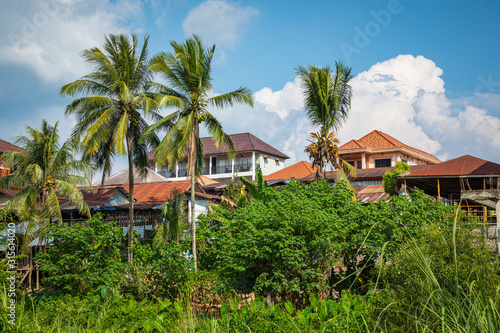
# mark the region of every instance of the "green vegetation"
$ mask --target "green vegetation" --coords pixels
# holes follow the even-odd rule
[[[199,126],[204,123],[210,135],[214,139],[216,146],[225,145],[229,148],[230,158],[235,154],[234,145],[230,136],[224,132],[222,125],[209,111],[206,107],[224,108],[238,103],[253,106],[253,99],[248,88],[242,87],[231,92],[210,97],[213,93],[212,80],[212,61],[215,49],[215,45],[206,48],[199,37],[195,35],[182,44],[172,41],[173,53],[161,53],[152,57],[150,64],[151,70],[159,74],[167,81],[170,86],[155,84],[160,94],[159,105],[163,107],[171,107],[177,109],[176,111],[158,121],[148,129],[147,138],[155,131],[160,129],[168,132],[154,152],[155,159],[160,166],[168,165],[173,168],[177,163],[182,161],[187,153],[187,175],[191,180],[191,229],[194,269],[197,270],[197,258],[195,216],[195,177],[201,174],[203,167],[204,147],[199,136]]]
[[[338,141],[334,132],[341,128],[347,119],[351,105],[352,93],[351,87],[349,83],[352,78],[351,68],[345,66],[339,62],[335,62],[335,74],[328,65],[323,68],[312,66],[305,67],[300,66],[296,69],[298,74],[302,81],[301,84],[305,101],[305,110],[312,126],[319,126],[319,132],[310,134],[313,140],[308,140],[312,143],[306,147],[305,151],[308,155],[313,165],[317,167],[316,180],[324,179],[324,171],[329,164],[335,170],[339,170],[336,174],[336,180],[345,182],[349,185],[346,174],[350,173],[355,175],[355,168],[339,157],[337,145]]]
[[[397,195],[401,188],[401,181],[397,178],[401,174],[410,171],[410,167],[407,163],[402,161],[397,161],[393,170],[394,171],[386,170],[386,171],[383,177],[383,183],[385,192],[391,195]]]
[[[6,161],[13,171],[10,175],[0,178],[0,189],[21,189],[8,203],[4,209],[5,212],[14,212],[18,220],[28,222],[26,229],[26,236],[24,240],[24,245],[28,244],[36,237],[36,233],[47,228],[51,222],[62,224],[60,205],[60,199],[64,199],[77,206],[80,212],[90,217],[90,212],[81,192],[76,186],[91,187],[90,183],[87,177],[71,173],[88,174],[92,166],[86,162],[74,160],[72,155],[78,151],[78,144],[71,140],[61,145],[59,141],[58,126],[57,121],[54,126],[49,125],[46,121],[42,120],[41,129],[36,129],[26,126],[27,136],[18,136],[16,143],[25,150],[25,154],[15,151],[6,152],[0,158]]]
[[[413,192],[411,199],[395,196],[388,202],[365,205],[352,200],[352,193],[340,183],[333,189],[324,181],[306,186],[294,181],[280,189],[268,187],[262,189],[263,198],[250,198],[248,206],[231,212],[221,209],[202,219],[198,235],[200,247],[200,270],[196,272],[182,254],[190,245],[190,241],[134,244],[134,265],[130,265],[119,254],[127,243],[119,228],[97,217],[82,225],[69,228],[56,226],[50,230],[54,243],[50,250],[37,258],[46,277],[43,281],[44,291],[19,298],[17,327],[6,326],[12,331],[32,332],[58,330],[73,332],[129,331],[146,332],[389,332],[498,332],[500,319],[500,274],[492,250],[486,242],[480,226],[452,212],[449,208],[420,192]]]
[[[60,92],[62,96],[89,95],[75,100],[66,107],[66,115],[76,115],[77,119],[76,126],[73,131],[73,137],[78,140],[82,139],[83,151],[83,159],[92,161],[96,167],[103,171],[102,181],[111,174],[112,160],[116,155],[126,155],[128,159],[129,181],[129,236],[128,259],[131,263],[133,259],[133,237],[134,167],[141,174],[146,176],[148,164],[147,155],[148,150],[157,145],[159,141],[155,135],[149,135],[147,139],[142,136],[148,125],[146,118],[156,121],[162,117],[157,112],[156,95],[150,91],[152,74],[148,67],[147,48],[149,37],[145,37],[141,50],[137,51],[138,43],[137,37],[132,34],[132,42],[124,35],[108,35],[103,46],[104,52],[96,47],[83,51],[82,56],[94,71],[73,82],[62,87]]]
[[[342,171],[353,170],[346,162],[337,163],[337,143],[334,133],[347,118],[351,100],[350,69],[337,62],[335,75],[329,68],[301,67],[297,70],[302,79],[308,117],[319,129],[307,149],[321,176],[327,164],[341,171],[333,188],[327,180],[305,184],[295,180],[280,188],[269,186],[258,169],[255,183],[242,179],[228,183],[221,205],[200,216],[198,232],[194,226],[194,178],[203,167],[203,148],[199,136],[199,125],[205,124],[218,145],[225,144],[234,153],[234,144],[207,108],[254,103],[247,88],[212,97],[211,64],[215,46],[207,49],[196,35],[181,44],[172,41],[173,53],[162,53],[147,60],[147,36],[141,50],[137,53],[137,39],[111,35],[106,38],[103,52],[96,48],[84,51],[83,55],[95,71],[61,89],[62,95],[90,94],[72,102],[66,109],[66,114],[77,114],[78,122],[73,134],[74,139],[82,139],[84,162],[72,160],[72,151],[80,145],[73,141],[58,145],[57,124],[53,128],[44,121],[41,130],[28,129],[28,136],[17,141],[28,154],[10,152],[3,156],[13,170],[12,175],[0,179],[1,187],[22,189],[0,213],[2,221],[10,221],[15,217],[29,221],[28,241],[36,235],[44,238],[50,245],[39,248],[35,260],[41,274],[41,291],[11,290],[8,259],[0,259],[0,331],[6,332],[349,332],[500,332],[500,277],[498,257],[486,241],[483,227],[420,191],[412,190],[408,196],[398,196],[397,174],[407,171],[407,165],[398,163],[394,171],[384,176],[385,189],[392,194],[390,200],[365,204],[352,199],[354,194]],[[157,147],[153,153],[160,165],[174,165],[187,155],[191,181],[192,229],[191,236],[181,237],[187,222],[185,199],[176,192],[163,208],[164,220],[155,231],[154,239],[141,239],[133,231],[133,166],[144,174],[147,166],[147,147]],[[118,154],[128,155],[130,173],[129,232],[126,236],[115,222],[96,213],[86,221],[63,226],[58,198],[65,198],[89,215],[89,210],[75,185],[89,185],[85,177],[70,175],[72,171],[84,173],[91,164],[109,174],[113,157]],[[163,119],[157,112],[160,107],[172,107],[177,110]],[[153,83],[152,73],[160,73],[171,86]],[[16,295],[16,319],[9,318],[13,291]],[[154,133],[161,128],[167,132],[161,143]],[[145,118],[149,116],[157,122],[148,128]],[[192,260],[187,255],[189,248],[194,252]]]

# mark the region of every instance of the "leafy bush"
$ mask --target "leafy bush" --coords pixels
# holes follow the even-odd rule
[[[174,299],[178,297],[189,286],[189,272],[192,268],[191,264],[183,255],[183,247],[179,244],[160,241],[156,245],[146,244],[134,244],[134,265],[128,267],[129,278],[123,281],[123,290],[127,293],[139,299],[158,297],[168,297]]]
[[[54,288],[58,291],[74,295],[78,293],[83,294],[94,291],[100,286],[112,286],[117,284],[123,276],[125,267],[121,260],[120,247],[123,237],[122,228],[109,223],[104,223],[102,214],[96,214],[84,224],[79,224],[71,226],[52,225],[43,236],[52,240],[46,252],[37,254],[35,260],[40,266],[40,271],[45,275],[41,281],[44,287]]]

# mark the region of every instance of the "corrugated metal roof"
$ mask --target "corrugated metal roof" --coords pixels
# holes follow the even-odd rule
[[[361,186],[355,188],[356,192],[357,200],[365,203],[370,202],[377,202],[381,200],[386,200],[389,198],[389,194],[385,193],[383,185],[367,185]]]
[[[139,173],[138,170],[134,169],[134,183],[136,184],[140,183],[155,182],[161,182],[168,181],[168,179],[157,173],[153,169],[148,169],[148,173],[146,177],[142,177]],[[123,170],[110,176],[111,177],[106,178],[103,185],[119,185],[123,184],[128,183],[129,177],[129,173],[127,168]],[[95,186],[100,186],[101,182],[100,181],[93,184]]]
[[[420,166],[416,168],[411,167],[410,173],[402,176],[406,178],[421,177],[457,176],[486,175],[500,175],[500,164],[481,159],[470,155],[465,155],[460,157],[443,162],[439,164],[433,165]]]

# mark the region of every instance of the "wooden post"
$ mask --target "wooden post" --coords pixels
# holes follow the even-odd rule
[[[500,198],[497,198],[496,207],[496,212],[497,230],[497,252],[499,252],[500,248]]]
[[[405,195],[407,195],[407,191],[406,178],[404,181],[404,189]]]
[[[439,179],[437,179],[437,183],[438,195],[438,199],[439,201],[441,196],[440,193],[440,183]]]

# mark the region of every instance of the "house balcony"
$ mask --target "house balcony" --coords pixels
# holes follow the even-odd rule
[[[214,166],[210,167],[206,166],[203,168],[202,175],[210,178],[215,179],[231,178],[235,175],[242,176],[250,177],[254,175],[254,171],[252,171],[252,164],[242,163],[234,164],[234,175],[233,173],[233,165],[222,165]],[[187,168],[178,167],[177,176],[175,169],[171,170],[161,169],[157,170],[158,173],[166,178],[171,181],[176,181],[183,180],[187,179]],[[255,165],[255,171],[259,168],[258,164]]]

